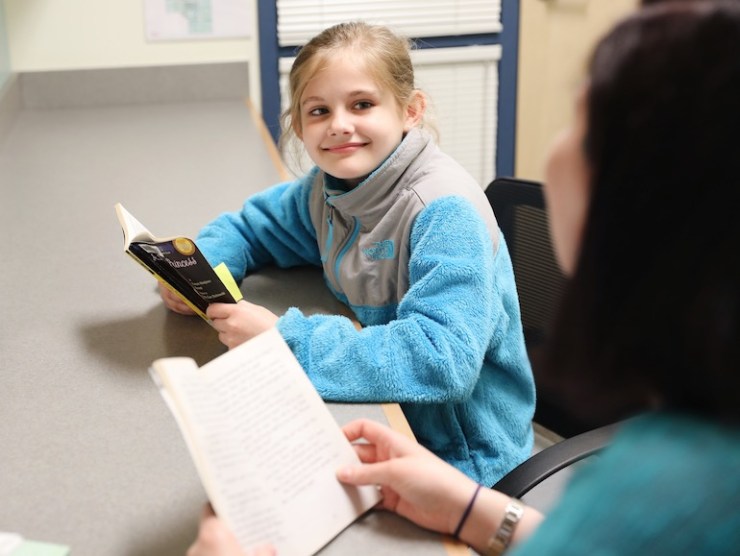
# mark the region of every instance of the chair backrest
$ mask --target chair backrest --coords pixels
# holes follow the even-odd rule
[[[541,183],[511,178],[497,178],[485,190],[505,239],[512,259],[521,309],[523,327],[528,348],[534,348],[542,343],[561,296],[565,279],[557,264],[551,244],[547,216]]]
[[[557,393],[548,391],[538,379],[538,364],[543,343],[560,300],[566,280],[556,261],[550,238],[548,219],[541,183],[508,177],[495,179],[485,191],[506,241],[512,260],[520,305],[526,345],[537,385],[537,403],[534,421],[560,436],[568,438],[606,424],[602,422],[585,422],[576,416],[574,411],[561,401]]]
[[[537,404],[534,421],[565,439],[539,452],[511,471],[492,487],[511,496],[520,498],[546,479],[577,462],[596,454],[608,444],[619,423],[585,422],[560,400],[556,392],[548,391],[538,379],[538,359],[563,291],[566,280],[556,261],[550,238],[548,219],[541,183],[513,178],[496,178],[485,191],[506,241],[512,260],[522,316],[525,339],[537,386]]]

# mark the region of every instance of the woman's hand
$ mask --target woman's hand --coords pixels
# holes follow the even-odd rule
[[[359,485],[378,484],[384,497],[382,507],[393,511],[423,527],[448,534],[454,531],[477,486],[475,482],[412,440],[376,422],[368,420],[357,420],[349,423],[343,427],[344,434],[352,442],[364,438],[368,443],[355,443],[354,448],[364,465],[344,467],[337,472],[338,480],[348,484]]]
[[[246,341],[275,326],[278,320],[277,316],[264,307],[242,300],[235,304],[215,303],[210,305],[207,310],[207,315],[211,320],[214,327],[219,333],[219,340],[230,349]]]
[[[187,552],[187,556],[276,556],[275,548],[269,545],[256,547],[247,551],[243,551],[234,535],[221,520],[216,517],[211,507],[208,503],[204,508],[200,522],[198,536]]]
[[[166,307],[176,313],[184,315],[195,315],[195,312],[179,297],[161,283],[158,283],[160,295]]]

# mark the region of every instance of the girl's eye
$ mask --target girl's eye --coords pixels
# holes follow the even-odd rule
[[[321,107],[317,107],[312,109],[308,111],[308,115],[313,116],[320,116],[325,114],[328,112],[326,108]]]
[[[363,110],[368,109],[374,106],[372,102],[368,101],[360,101],[356,103],[355,102],[354,108],[359,110]]]

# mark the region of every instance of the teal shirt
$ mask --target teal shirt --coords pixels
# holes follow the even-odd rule
[[[511,552],[511,556],[552,555],[585,556],[644,555],[648,556],[705,555],[740,555],[740,428],[724,428],[712,423],[673,414],[655,414],[638,418],[627,424],[601,456],[576,474],[560,502],[531,538]]]

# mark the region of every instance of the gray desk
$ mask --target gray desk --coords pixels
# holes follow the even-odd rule
[[[0,146],[0,312],[0,530],[18,532],[27,538],[70,545],[74,556],[121,556],[182,555],[196,534],[198,513],[206,498],[178,430],[146,371],[152,359],[185,354],[202,364],[224,351],[213,331],[199,319],[173,315],[162,306],[153,279],[122,253],[122,236],[112,206],[119,200],[157,235],[195,234],[201,225],[229,207],[237,207],[248,194],[272,184],[279,178],[262,138],[243,102],[222,102],[22,111]],[[439,537],[384,512],[374,512],[347,530],[322,552],[326,554],[446,554]],[[309,312],[342,310],[324,287],[318,270],[302,269],[291,272],[269,270],[244,281],[245,295],[279,312],[295,304]],[[334,406],[340,422],[363,413],[383,421],[385,417],[378,406]]]

